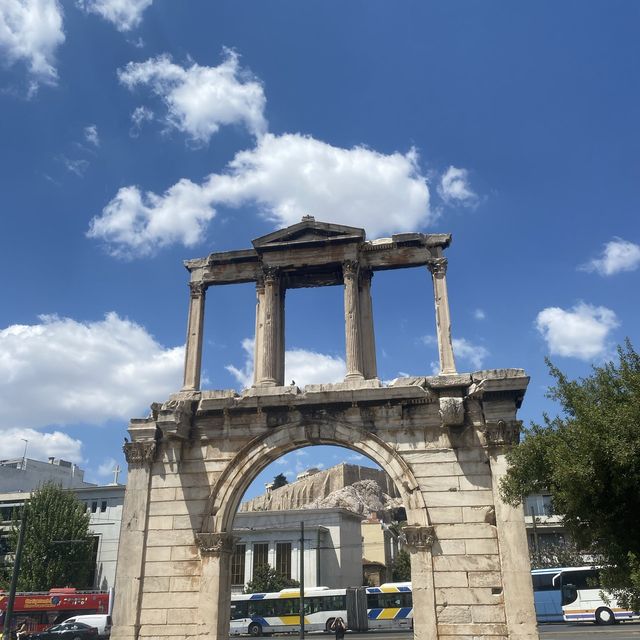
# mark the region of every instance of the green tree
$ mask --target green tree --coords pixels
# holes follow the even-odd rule
[[[272,485],[272,489],[277,489],[288,484],[288,480],[282,472],[274,477],[273,483]]]
[[[59,485],[48,483],[33,492],[29,501],[22,509],[27,510],[27,522],[18,585],[20,591],[45,591],[55,587],[73,586],[80,589],[93,587],[90,582],[94,567],[93,538],[89,533],[89,515],[84,504],[71,493],[62,489]],[[11,531],[9,535],[9,553],[14,554],[17,544],[22,510],[15,513]],[[10,580],[12,566],[4,568],[0,577],[0,585],[7,590]]]
[[[584,564],[583,555],[573,542],[565,542],[554,544],[544,544],[537,550],[530,550],[530,560],[532,569],[580,566]]]
[[[411,580],[411,562],[409,553],[404,550],[400,550],[395,558],[392,568],[393,582],[405,582]]]
[[[592,368],[591,376],[571,381],[554,365],[546,361],[556,382],[547,395],[560,403],[562,414],[554,418],[543,415],[544,424],[532,424],[523,442],[508,454],[509,470],[501,485],[502,497],[511,504],[519,504],[527,494],[548,490],[551,494],[555,513],[564,514],[564,525],[579,548],[591,553],[597,561],[607,567],[602,573],[602,586],[613,593],[625,607],[640,611],[640,462],[640,357],[627,339],[624,347],[618,347],[618,363],[610,362]]]
[[[260,565],[255,569],[253,579],[246,585],[244,593],[254,593],[277,592],[286,588],[299,586],[299,582],[293,579],[283,576],[268,564]]]

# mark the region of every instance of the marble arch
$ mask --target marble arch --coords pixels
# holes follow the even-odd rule
[[[520,424],[516,416],[529,380],[520,368],[457,373],[452,347],[444,251],[452,239],[446,234],[402,234],[368,242],[363,229],[319,222],[306,215],[300,223],[254,240],[252,249],[217,254],[184,263],[190,274],[189,312],[183,388],[163,403],[153,403],[149,417],[131,420],[125,452],[129,467],[117,571],[113,640],[228,638],[232,517],[245,490],[260,469],[285,452],[311,444],[332,443],[358,450],[377,461],[390,474],[405,500],[409,521],[406,533],[411,556],[414,599],[414,635],[421,640],[485,639],[533,640],[537,635],[522,510],[510,507],[499,500],[498,485],[506,470],[505,452],[518,441]],[[433,284],[440,371],[438,375],[402,378],[387,387],[377,377],[371,301],[371,277],[377,270],[426,266]],[[284,326],[287,288],[344,285],[346,355],[347,373],[342,384],[284,386]],[[256,282],[255,378],[252,387],[243,391],[200,389],[205,294],[208,288],[239,282]]]

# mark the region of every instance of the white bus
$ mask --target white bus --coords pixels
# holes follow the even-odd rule
[[[561,570],[554,578],[554,585],[560,587],[562,598],[562,607],[564,620],[568,622],[593,622],[597,624],[605,625],[624,620],[640,619],[640,612],[634,612],[619,606],[614,597],[607,597],[608,603],[602,599],[598,567],[569,567]]]
[[[306,631],[329,631],[335,617],[343,617],[349,630],[366,631],[370,629],[413,629],[413,612],[411,583],[400,583],[387,583],[377,587],[332,588],[322,587],[304,589],[304,622]],[[298,632],[300,627],[300,589],[285,589],[279,592],[231,595],[230,635],[246,635],[257,636],[279,632]]]

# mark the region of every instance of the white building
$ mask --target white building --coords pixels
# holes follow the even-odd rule
[[[251,512],[237,513],[234,522],[234,535],[238,538],[232,560],[232,591],[239,594],[252,579],[256,568],[261,565],[268,564],[287,577],[300,581],[300,522],[304,522],[304,581],[306,587],[318,586],[339,587],[362,585],[362,546],[361,525],[362,517],[342,508],[324,509]]]
[[[96,486],[84,481],[84,471],[72,462],[50,457],[47,462],[22,457],[10,459],[0,460],[0,492],[4,493],[15,492],[26,492],[31,491],[47,482],[54,482],[65,488],[88,486]]]

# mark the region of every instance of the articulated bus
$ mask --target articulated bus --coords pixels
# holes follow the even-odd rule
[[[594,622],[598,624],[605,625],[624,620],[640,619],[640,612],[635,612],[619,606],[615,598],[605,593],[607,601],[603,600],[598,567],[570,567],[561,569],[554,579],[554,585],[561,590],[563,615],[566,622]]]
[[[109,614],[111,609],[111,592],[89,591],[81,591],[74,588],[59,588],[44,592],[22,592],[16,593],[13,610],[12,627],[24,621],[29,632],[37,632],[59,623],[73,616],[95,614]],[[0,591],[0,628],[2,628],[8,600],[8,592]]]
[[[349,630],[364,631],[370,629],[392,629],[413,628],[412,592],[410,583],[388,583],[377,587],[336,588],[320,587],[305,589],[304,608],[305,630],[330,632],[333,621],[338,617],[343,617]],[[232,595],[231,602],[230,636],[246,634],[256,636],[266,633],[299,631],[300,594],[298,589],[285,589],[279,592]]]
[[[564,569],[560,568],[545,568],[531,570],[536,618],[538,622],[564,622],[561,599],[561,591],[560,586],[554,584],[554,578]]]

